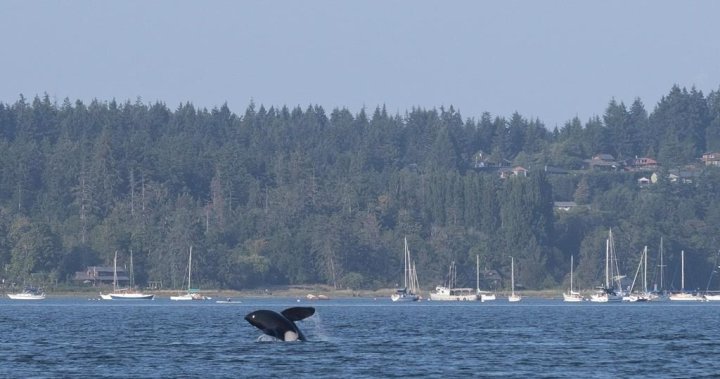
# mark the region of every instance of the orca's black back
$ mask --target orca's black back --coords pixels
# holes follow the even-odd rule
[[[274,311],[268,310],[259,310],[250,313],[244,317],[246,320],[265,334],[284,341],[286,331],[290,331],[295,332],[300,340],[304,340],[304,337],[295,324],[284,316]]]

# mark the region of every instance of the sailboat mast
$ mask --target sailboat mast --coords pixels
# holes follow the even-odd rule
[[[404,288],[407,289],[408,287],[409,268],[408,255],[408,250],[407,239],[405,236],[404,241]]]
[[[479,255],[476,255],[476,293],[479,293]]]
[[[453,261],[451,262],[450,271],[450,275],[449,282],[450,282],[448,287],[451,288],[451,289],[455,287],[456,276],[456,272],[455,261]]]
[[[682,250],[681,253],[681,291],[684,292],[684,250]]]
[[[419,285],[417,277],[416,267],[415,262],[412,262],[410,280],[411,285],[410,286],[410,291],[413,295],[418,293],[419,289]]]
[[[188,290],[192,289],[191,288],[191,276],[192,258],[192,244],[189,249],[189,255],[188,274]]]
[[[133,257],[133,253],[131,248],[130,250],[130,287],[133,288],[134,286],[134,276]]]
[[[570,281],[570,292],[572,295],[573,289],[573,257],[575,257],[571,255],[571,264]]]
[[[660,291],[664,291],[663,280],[664,265],[663,262],[663,239],[661,236],[660,247]]]
[[[515,258],[511,257],[511,293],[514,297],[514,259]]]
[[[117,287],[117,251],[115,251],[114,261],[113,280],[113,286],[114,292],[116,291]]]
[[[609,269],[609,256],[610,242],[610,238],[606,239],[606,261],[605,274],[606,278],[605,283],[605,288],[608,289],[610,288]]]
[[[648,292],[647,287],[647,257],[648,253],[647,250],[647,246],[645,246],[644,253],[644,265],[643,284],[643,289],[644,293],[647,293]]]

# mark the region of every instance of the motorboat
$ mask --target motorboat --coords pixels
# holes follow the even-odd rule
[[[437,286],[434,292],[430,292],[430,300],[437,301],[473,301],[478,300],[477,290],[473,288],[459,288],[455,287],[456,277],[456,268],[455,263],[453,260],[450,265],[447,286]]]
[[[23,292],[17,293],[11,293],[7,294],[10,299],[15,300],[44,300],[45,296],[44,292],[40,289],[32,287],[26,287]]]

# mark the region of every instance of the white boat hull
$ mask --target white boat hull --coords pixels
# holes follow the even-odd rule
[[[483,302],[488,301],[495,301],[496,299],[496,295],[493,293],[488,292],[484,292],[480,291],[477,295],[477,300],[479,300]]]
[[[669,300],[674,301],[704,301],[703,297],[688,293],[677,293],[669,296]]]
[[[131,293],[113,293],[109,295],[112,300],[154,300],[154,294]]]
[[[578,293],[576,292],[572,292],[570,293],[563,293],[563,301],[566,302],[581,302],[584,300],[582,296]]]
[[[478,296],[474,295],[448,295],[436,294],[430,293],[430,300],[437,301],[476,301]]]
[[[410,294],[394,294],[392,295],[391,296],[391,300],[394,302],[412,302],[420,300],[418,295]]]
[[[598,293],[591,295],[590,300],[592,302],[604,303],[621,301],[624,298],[621,296],[613,295],[607,294],[609,293],[601,292],[603,293]]]
[[[705,295],[704,296],[705,300],[710,301],[720,301],[720,295],[716,294],[707,294]]]
[[[511,302],[517,302],[521,301],[521,296],[515,294],[508,296],[508,301]]]
[[[623,297],[622,300],[624,302],[645,302],[650,300],[650,298],[644,295],[638,295],[634,294],[632,295],[628,295]]]
[[[430,300],[437,301],[474,301],[478,300],[478,296],[475,294],[473,289],[469,288],[455,288],[437,287],[435,292],[430,293]]]
[[[188,293],[186,294],[176,296],[172,296],[171,295],[170,300],[177,301],[183,301],[202,300],[207,300],[211,298],[209,298],[204,296],[196,293]]]
[[[45,298],[45,294],[22,293],[19,293],[15,294],[7,294],[10,299],[15,300],[44,300]]]

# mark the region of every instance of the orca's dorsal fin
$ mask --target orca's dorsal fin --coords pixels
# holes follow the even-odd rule
[[[293,307],[284,310],[281,312],[284,317],[293,322],[302,320],[311,316],[315,313],[315,308],[311,307]]]

